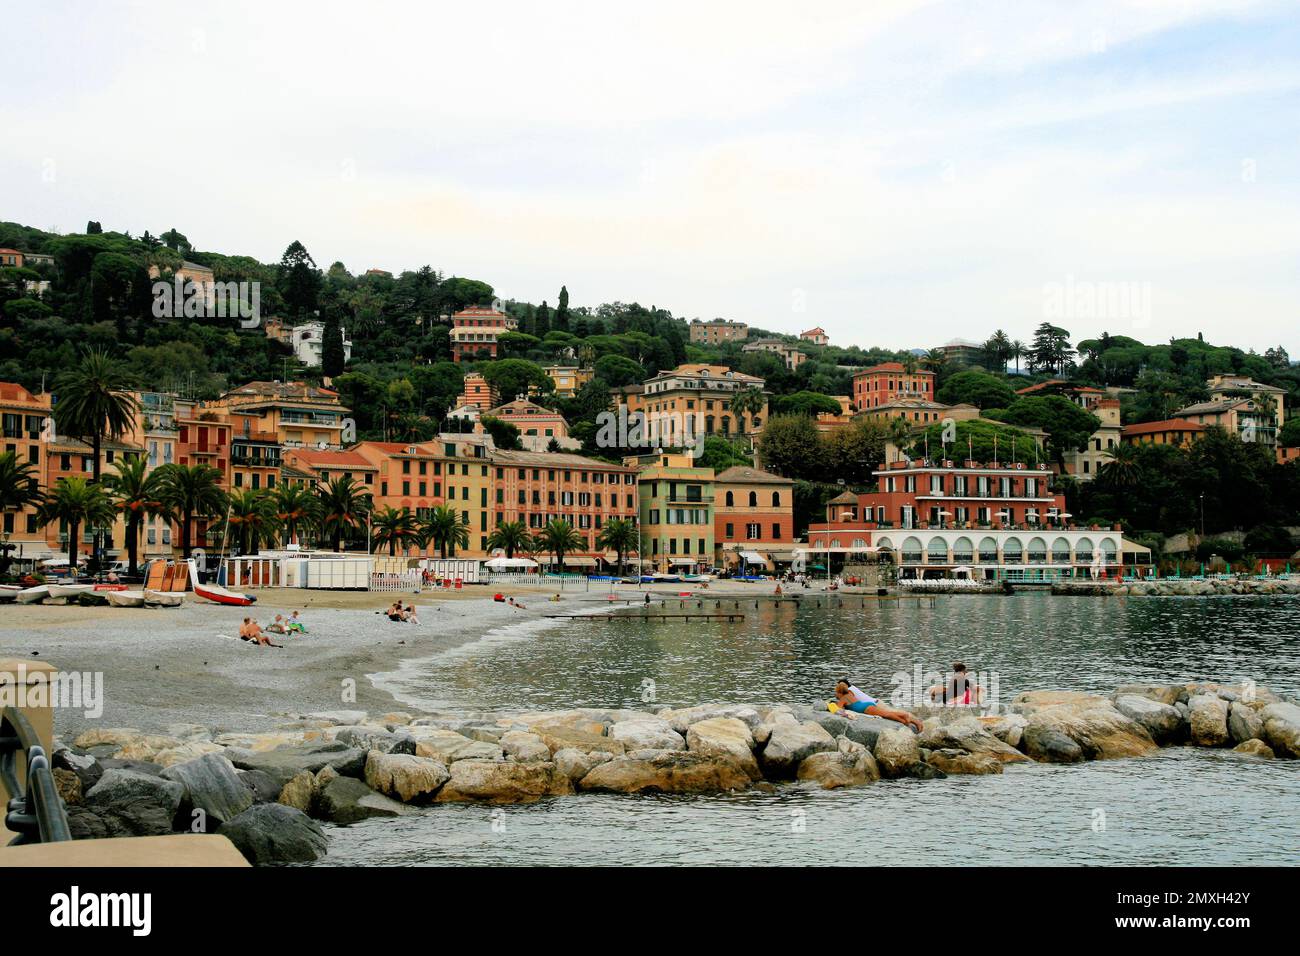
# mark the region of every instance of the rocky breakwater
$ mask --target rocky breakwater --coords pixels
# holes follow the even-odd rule
[[[1211,578],[1206,580],[1186,579],[1167,579],[1156,581],[1138,581],[1123,583],[1108,589],[1108,593],[1120,596],[1126,595],[1135,596],[1279,596],[1300,594],[1300,579],[1284,578],[1260,578],[1226,579]]]
[[[1019,695],[1004,716],[980,717],[962,709],[924,708],[925,731],[918,735],[896,723],[865,715],[851,721],[819,706],[719,704],[650,710],[582,709],[505,716],[462,717],[345,711],[285,716],[278,727],[263,733],[224,733],[193,725],[175,725],[158,735],[122,728],[87,731],[53,754],[54,773],[76,838],[134,836],[179,832],[225,833],[252,863],[310,862],[327,853],[325,822],[342,825],[409,813],[414,806],[454,802],[519,803],[583,793],[712,793],[787,786],[856,787],[884,779],[934,780],[956,774],[1001,774],[1008,765],[1135,757],[1174,745],[1229,748],[1249,757],[1300,757],[1300,707],[1263,689],[1211,684],[1123,686],[1109,696],[1040,690]]]

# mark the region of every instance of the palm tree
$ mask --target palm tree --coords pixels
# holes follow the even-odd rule
[[[92,483],[99,484],[101,476],[101,446],[105,439],[115,440],[133,429],[139,404],[130,391],[134,383],[121,366],[104,351],[93,349],[86,351],[77,366],[58,375],[52,385],[58,400],[52,410],[58,432],[88,441],[92,450]],[[92,554],[98,556],[99,550],[97,540]]]
[[[274,493],[276,517],[283,531],[284,544],[296,543],[299,529],[312,527],[318,519],[320,507],[320,498],[305,486],[281,484]]]
[[[487,544],[489,550],[505,550],[507,558],[513,558],[516,551],[527,551],[530,537],[527,527],[522,521],[506,521],[499,525],[488,537]]]
[[[1020,360],[1028,354],[1028,350],[1025,344],[1020,340],[1015,340],[1010,343],[1009,354],[1015,361],[1015,366],[1016,374],[1020,375]]]
[[[617,551],[619,575],[623,576],[625,565],[625,556],[628,551],[636,551],[638,546],[638,531],[634,523],[627,519],[612,518],[607,521],[597,538],[596,544],[598,548]]]
[[[104,484],[111,494],[116,508],[125,517],[125,540],[127,549],[130,575],[134,576],[138,569],[138,549],[140,532],[145,518],[152,516],[167,516],[167,511],[159,496],[159,481],[157,472],[149,472],[147,463],[142,455],[123,459],[115,464],[115,473],[105,477]]]
[[[14,452],[0,453],[0,512],[18,511],[30,504],[39,504],[43,497],[39,489],[38,478],[35,465],[20,461]],[[9,566],[9,550],[13,546],[6,544],[0,547],[0,574],[7,574]]]
[[[67,525],[68,558],[70,568],[75,568],[77,563],[78,531],[83,526],[95,527],[112,522],[116,512],[110,499],[101,486],[79,476],[62,478],[38,509],[38,519],[44,527],[59,521]]]
[[[387,544],[390,556],[395,556],[397,547],[401,546],[404,552],[409,544],[416,542],[420,536],[417,522],[409,506],[398,509],[388,506],[372,514],[371,525],[375,549]]]
[[[183,558],[189,560],[192,551],[191,528],[193,520],[200,517],[213,518],[223,515],[226,507],[226,495],[221,486],[223,478],[222,471],[206,464],[186,465],[171,463],[162,466],[155,471],[158,482],[158,499],[180,525]]]
[[[272,540],[279,523],[274,499],[267,491],[246,489],[234,492],[230,495],[227,513],[227,523],[235,534],[241,555],[257,552],[260,540]]]
[[[1107,484],[1113,487],[1134,487],[1140,483],[1141,469],[1138,459],[1138,447],[1132,444],[1121,444],[1104,452],[1107,461],[1103,462],[1098,470],[1098,477]]]
[[[432,508],[421,529],[424,540],[438,548],[441,558],[454,557],[456,548],[467,548],[469,544],[469,530],[466,522],[458,511],[449,505],[443,504]]]
[[[553,553],[561,574],[564,568],[564,554],[582,549],[585,542],[568,522],[562,519],[553,519],[545,525],[538,537],[538,542],[542,550]]]
[[[746,431],[745,422],[745,414],[748,413],[752,417],[761,413],[766,405],[766,398],[762,389],[755,387],[749,387],[736,392],[731,399],[729,405],[730,411],[736,416],[739,433],[743,437]]]
[[[345,532],[360,528],[370,510],[371,496],[351,477],[339,477],[330,480],[320,491],[320,523],[323,531],[330,535],[333,550],[339,553]]]

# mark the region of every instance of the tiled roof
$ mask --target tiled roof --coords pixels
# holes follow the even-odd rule
[[[1165,420],[1129,425],[1123,428],[1121,434],[1127,436],[1153,434],[1171,431],[1204,431],[1205,426],[1184,418],[1174,418]]]
[[[756,483],[779,484],[790,484],[791,480],[768,472],[744,466],[733,466],[718,474],[715,480],[720,483]]]
[[[564,453],[534,452],[511,450],[498,450],[492,454],[492,462],[497,464],[517,466],[586,468],[591,469],[617,469],[621,471],[630,470],[625,466],[591,459],[580,455]]]

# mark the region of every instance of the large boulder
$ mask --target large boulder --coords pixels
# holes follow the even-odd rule
[[[593,733],[588,730],[561,726],[537,728],[536,731],[553,754],[563,749],[575,749],[588,754],[604,753],[616,755],[624,753],[626,749],[623,742],[606,736],[602,733]]]
[[[451,765],[450,778],[438,793],[438,802],[474,801],[497,803],[523,803],[534,802],[542,797],[573,794],[573,785],[568,775],[558,769],[554,762],[505,762],[470,760],[461,760]]]
[[[1082,747],[1067,734],[1044,723],[1027,723],[1023,733],[1023,744],[1028,755],[1041,762],[1060,763],[1070,763],[1079,762],[1085,759]]]
[[[433,759],[448,765],[460,760],[501,760],[505,756],[499,745],[472,739],[459,733],[441,728],[412,726],[405,729],[415,740],[415,754],[421,757]]]
[[[616,722],[609,729],[607,736],[624,744],[625,750],[675,750],[686,749],[686,740],[665,720],[656,716]]]
[[[708,755],[686,751],[664,751],[642,758],[625,755],[616,757],[592,769],[580,782],[579,787],[584,791],[690,793],[713,792],[746,789],[751,783],[751,777],[735,758],[723,755]]]
[[[1073,753],[1048,731],[1055,731],[1078,744],[1082,758],[1090,760],[1138,756],[1157,750],[1157,745],[1143,726],[1120,712],[1104,698],[1091,698],[1048,706],[1035,707],[1029,715],[1024,734],[1027,752],[1038,759],[1056,762],[1073,762]]]
[[[909,728],[902,725],[895,724],[894,728],[887,730],[879,735],[876,741],[873,753],[882,776],[888,778],[908,777],[913,768],[921,762],[920,748],[916,734]]]
[[[352,777],[335,776],[322,786],[316,798],[316,812],[321,818],[340,825],[352,824],[372,817],[392,817],[401,815],[404,811],[403,805],[372,790],[363,782]]]
[[[880,734],[897,728],[901,726],[898,722],[871,715],[858,715],[856,719],[847,722],[844,732],[844,736],[853,741],[861,744],[869,750],[873,750]]]
[[[1231,741],[1238,744],[1253,739],[1262,739],[1264,730],[1264,722],[1256,708],[1241,701],[1235,701],[1229,705],[1228,728]]]
[[[1166,703],[1149,696],[1134,694],[1124,694],[1116,697],[1115,706],[1118,711],[1143,726],[1158,745],[1166,745],[1176,742],[1182,738],[1186,729],[1182,715],[1171,703]]]
[[[1118,687],[1112,696],[1113,700],[1117,702],[1120,697],[1129,696],[1135,696],[1171,706],[1183,698],[1186,689],[1178,685],[1164,684],[1125,684]]]
[[[1253,738],[1244,741],[1233,748],[1233,751],[1241,754],[1269,759],[1274,758],[1275,754],[1270,746],[1262,740],[1257,738]]]
[[[400,754],[388,754],[372,750],[368,755],[365,766],[365,782],[371,789],[406,802],[430,800],[449,779],[450,774],[445,764],[429,757]]]
[[[762,776],[753,753],[755,744],[750,727],[740,718],[728,716],[719,716],[696,721],[690,725],[686,733],[686,745],[690,751],[708,755],[725,755],[734,758],[746,771],[752,779],[757,780]]]
[[[348,746],[366,751],[377,750],[387,754],[412,737],[409,733],[391,731],[384,727],[363,724],[336,728],[332,738]]]
[[[208,832],[223,823],[229,821],[252,805],[254,801],[252,792],[243,784],[230,761],[220,754],[208,753],[195,759],[167,767],[162,773],[163,778],[179,784],[184,788],[183,801],[183,815],[190,815],[196,810],[201,811],[207,821],[203,832]]]
[[[985,724],[985,729],[999,740],[1011,747],[1018,749],[1022,746],[1023,732],[1028,720],[1023,714],[1004,714]]]
[[[574,748],[563,748],[554,753],[553,760],[557,770],[575,784],[603,760],[596,756],[588,754]],[[608,755],[603,759],[609,759]]]
[[[795,779],[799,764],[812,754],[837,750],[834,738],[816,722],[807,721],[802,723],[783,722],[773,725],[768,741],[761,754],[761,763],[765,775],[774,779]]]
[[[540,735],[534,733],[521,731],[508,731],[500,737],[500,746],[504,753],[519,762],[525,763],[534,762],[549,762],[552,758],[552,753]]]
[[[164,768],[192,761],[205,755],[224,753],[225,748],[206,740],[187,740],[175,747],[163,749],[156,752],[153,757],[153,761]]]
[[[918,738],[918,746],[932,750],[954,750],[991,757],[1001,763],[1026,762],[1029,758],[1013,746],[1004,742],[991,733],[977,717],[965,716],[959,719],[943,724],[928,724]]]
[[[931,751],[927,763],[948,775],[979,775],[1003,773],[1003,761],[988,753],[973,753],[963,750],[946,748]],[[1022,759],[1027,759],[1024,755],[1020,755]]]
[[[868,784],[880,778],[880,773],[875,760],[869,752],[864,749],[856,752],[824,752],[814,753],[799,764],[796,778],[801,781],[817,783],[824,789],[831,789]]]
[[[1199,746],[1214,747],[1222,746],[1228,743],[1230,738],[1227,721],[1228,717],[1228,703],[1216,695],[1208,694],[1197,694],[1188,700],[1190,738],[1192,743]]]
[[[257,865],[282,863],[311,862],[324,856],[327,849],[327,838],[317,823],[299,810],[276,803],[254,805],[220,827],[218,832],[230,839],[250,863]]]
[[[308,814],[312,812],[318,788],[318,776],[304,769],[288,781],[277,796],[275,802],[292,807]],[[320,771],[321,774],[332,774],[337,777],[337,772],[327,766]]]
[[[163,835],[172,832],[174,821],[186,789],[179,783],[154,776],[121,769],[108,769],[97,784],[84,795],[83,804],[103,821],[106,834],[111,837]]]
[[[1264,724],[1263,738],[1278,755],[1295,758],[1300,756],[1300,706],[1288,703],[1273,703],[1264,708],[1260,715]]]
[[[104,769],[96,758],[92,755],[78,752],[65,748],[56,749],[51,758],[51,764],[53,768],[66,770],[75,774],[80,780],[82,792],[88,791],[97,783],[104,773]]]
[[[686,708],[668,709],[660,711],[656,716],[668,722],[673,730],[684,736],[692,725],[701,721],[724,717],[738,719],[747,726],[752,734],[763,722],[758,710],[753,707],[745,705],[704,704]]]
[[[300,772],[318,773],[324,766],[331,766],[343,776],[363,777],[367,753],[357,748],[350,748],[339,741],[313,744],[293,745],[266,751],[251,751],[231,748],[227,753],[235,767],[244,770],[256,770],[265,773],[281,788]]]
[[[1098,695],[1073,691],[1028,691],[1018,695],[1012,700],[1011,711],[1027,717],[1041,709],[1067,705],[1077,708],[1089,707],[1107,703],[1106,699]]]

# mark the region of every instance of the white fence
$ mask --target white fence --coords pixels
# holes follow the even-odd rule
[[[401,572],[375,572],[370,575],[370,590],[374,591],[419,593],[423,584],[423,573],[418,569],[413,569]]]
[[[543,573],[491,572],[486,575],[485,582],[490,586],[528,586],[543,587],[559,591],[570,590],[590,590],[588,579],[580,575],[563,575]]]

